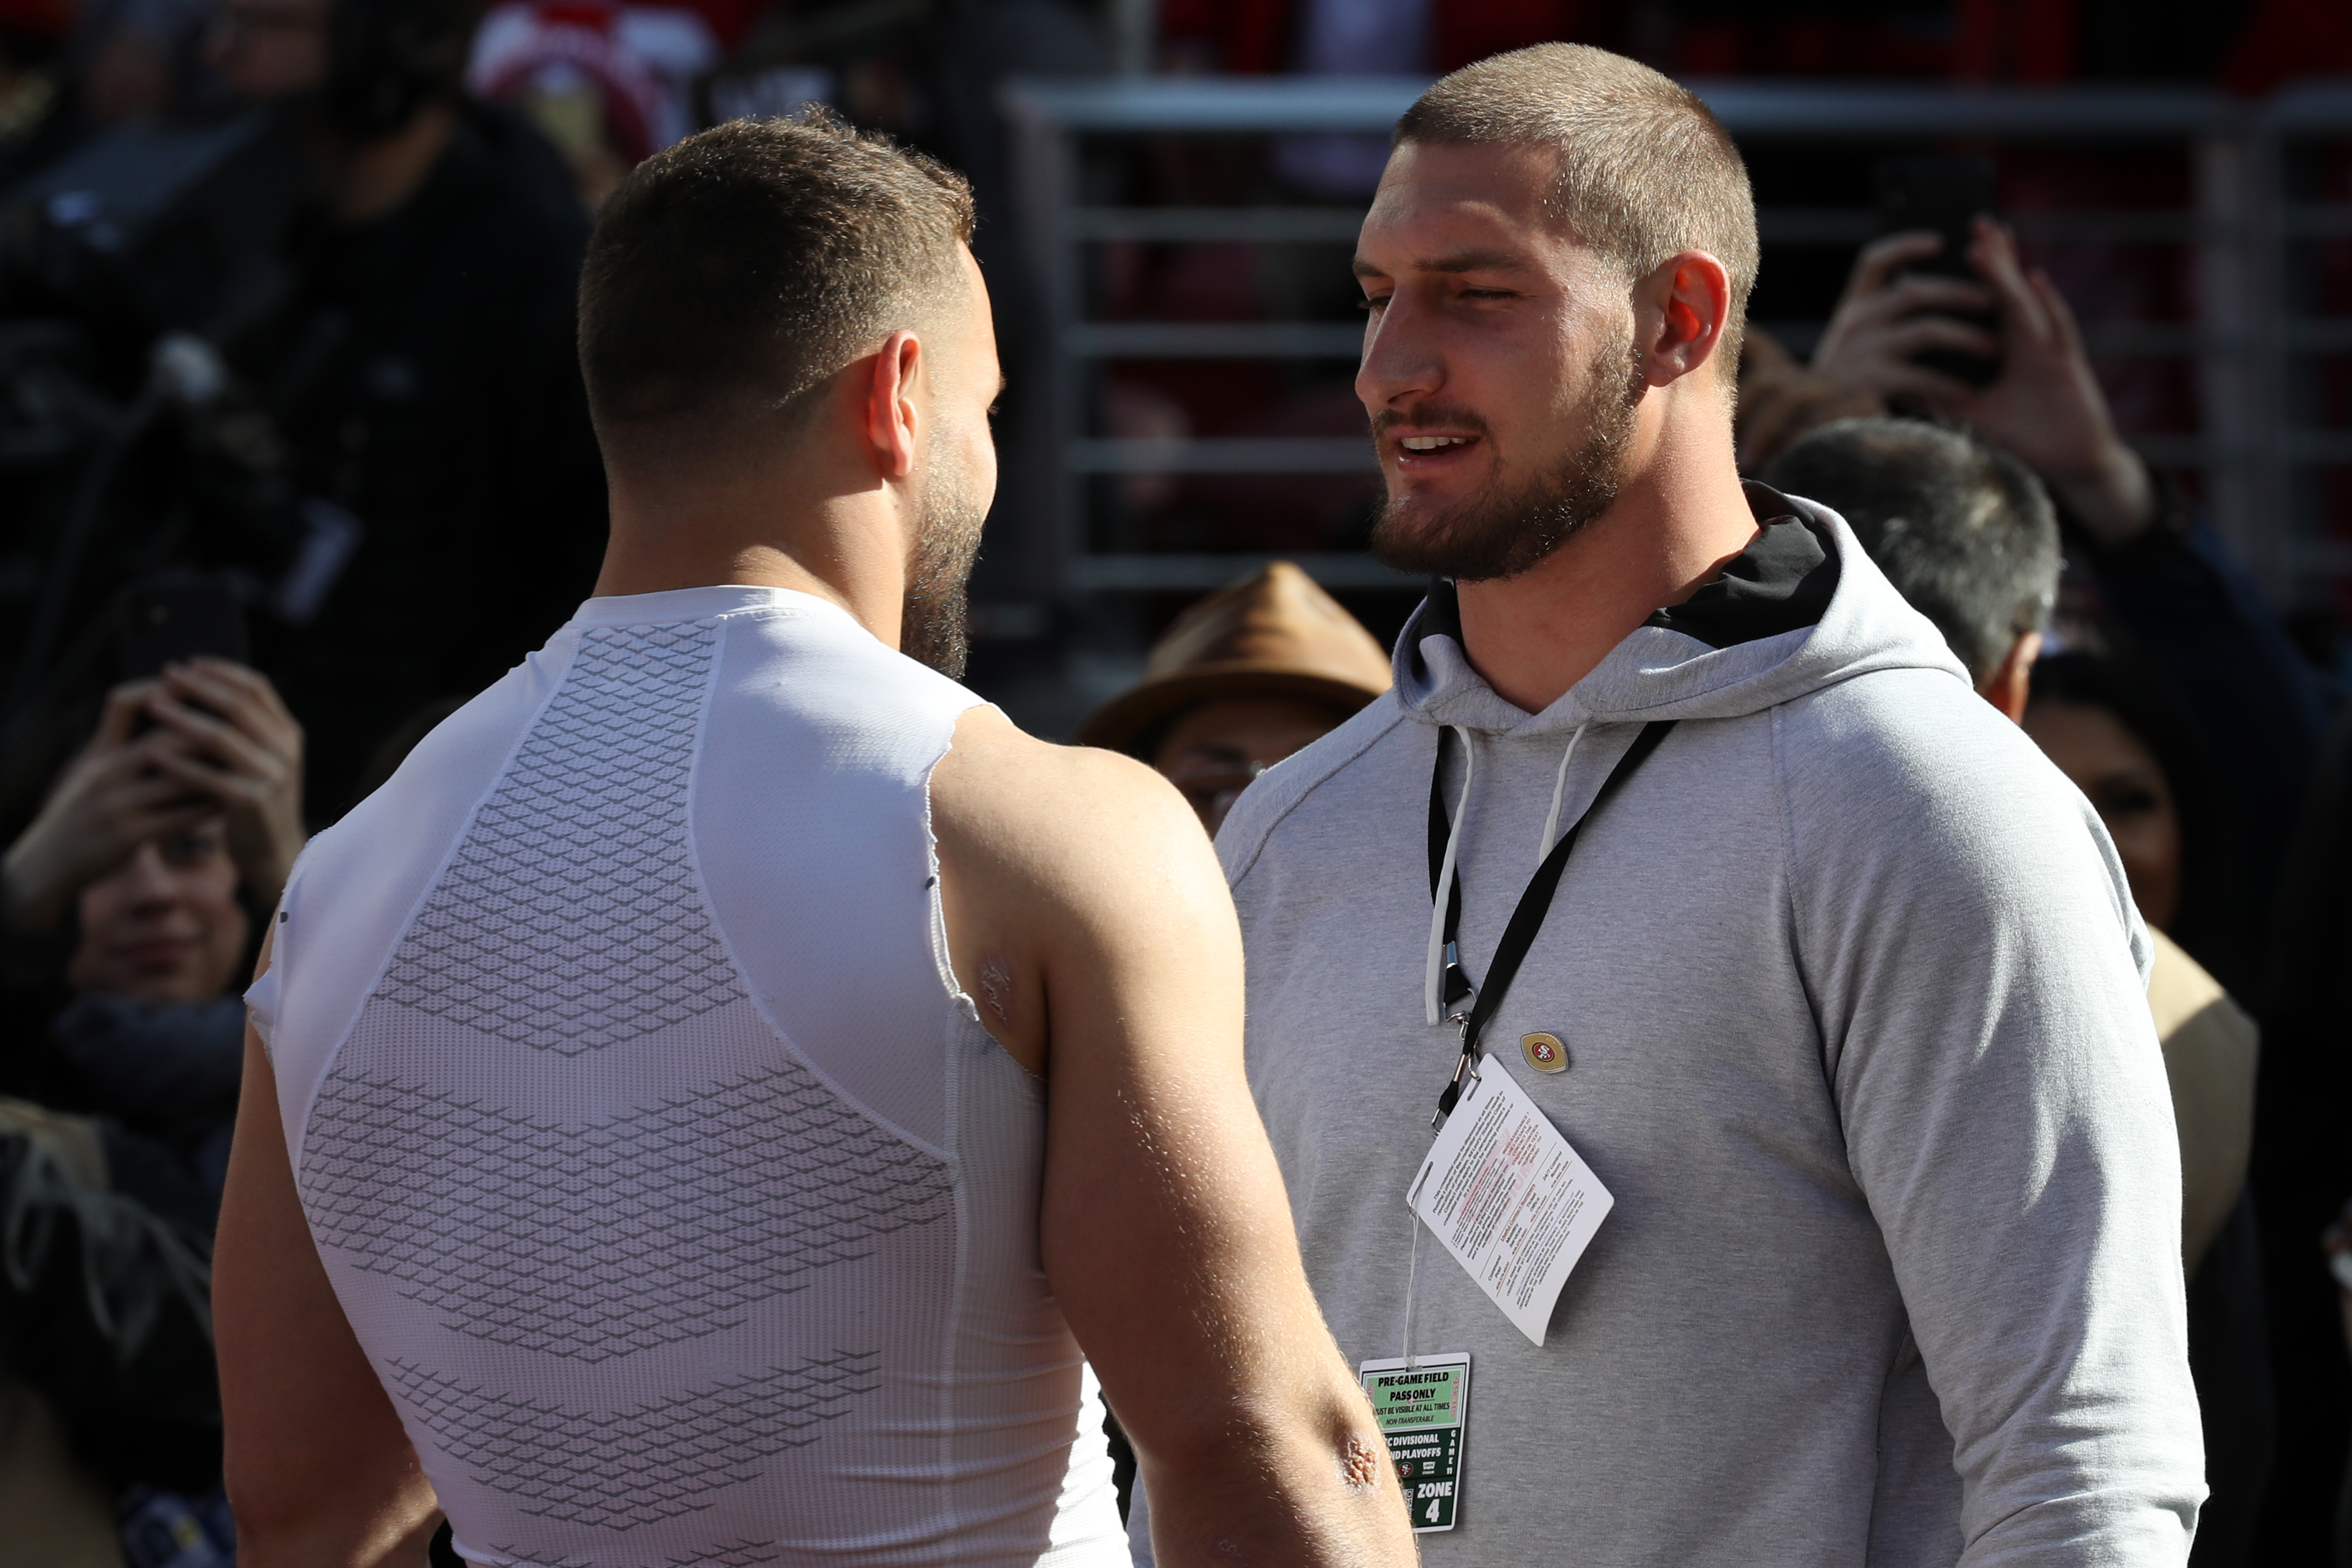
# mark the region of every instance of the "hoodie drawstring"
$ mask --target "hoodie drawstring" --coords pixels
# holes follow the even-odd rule
[[[1465,757],[1465,773],[1462,791],[1449,827],[1433,908],[1425,956],[1424,994],[1426,1022],[1433,1027],[1444,1021],[1444,976],[1449,960],[1444,931],[1454,884],[1460,838],[1468,813],[1471,786],[1475,772],[1476,745],[1474,734],[1467,727],[1449,726],[1462,741]],[[1539,865],[1554,845],[1564,800],[1565,779],[1579,744],[1590,723],[1589,720],[1573,731],[1557,771],[1554,792],[1536,858]]]
[[[1555,841],[1564,798],[1565,779],[1576,750],[1590,723],[1589,719],[1573,731],[1558,769],[1549,810],[1537,851],[1537,858],[1538,865],[1549,852]]]
[[[1465,727],[1454,726],[1454,732],[1462,740],[1465,756],[1465,773],[1462,795],[1448,832],[1429,930],[1425,965],[1425,1005],[1428,1024],[1433,1027],[1443,1022],[1443,980],[1445,965],[1444,923],[1454,885],[1459,840],[1466,816],[1471,782],[1475,776],[1476,748],[1473,732]]]

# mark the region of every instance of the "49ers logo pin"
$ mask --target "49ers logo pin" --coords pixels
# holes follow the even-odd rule
[[[1546,1073],[1560,1073],[1569,1067],[1569,1053],[1565,1043],[1558,1035],[1547,1032],[1537,1032],[1522,1036],[1523,1054],[1528,1065],[1536,1070]]]

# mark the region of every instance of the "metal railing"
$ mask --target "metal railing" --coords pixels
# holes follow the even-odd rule
[[[2186,247],[2195,289],[2194,321],[2085,321],[2092,353],[2192,361],[2200,413],[2196,432],[2132,437],[2154,464],[2198,470],[2223,535],[2276,595],[2308,598],[2322,575],[2352,574],[2341,550],[2312,540],[2315,492],[2295,476],[2321,465],[2352,462],[2352,432],[2295,425],[2286,390],[2298,362],[2352,350],[2352,318],[2288,318],[2291,240],[2352,235],[2352,202],[2295,204],[2282,197],[2281,158],[2298,144],[2352,134],[2352,87],[2296,91],[2252,106],[2205,90],[1789,85],[1728,81],[1694,84],[1743,147],[1966,141],[2109,147],[2175,145],[2186,154],[2190,195],[2185,206],[2018,212],[2013,220],[2029,241]],[[1024,237],[1052,315],[1048,408],[1029,452],[1050,517],[1053,586],[1061,593],[1214,587],[1260,557],[1098,550],[1092,545],[1089,486],[1102,475],[1363,474],[1373,467],[1368,442],[1310,437],[1124,439],[1091,429],[1088,411],[1098,370],[1107,361],[1191,358],[1352,361],[1360,331],[1345,321],[1108,321],[1088,317],[1090,251],[1108,242],[1267,245],[1351,242],[1362,213],[1334,205],[1139,206],[1091,204],[1081,198],[1081,154],[1095,139],[1385,133],[1425,84],[1400,79],[1132,78],[1012,84],[1004,100],[1015,143]],[[1871,209],[1765,206],[1759,213],[1769,272],[1774,247],[1854,245],[1876,232]],[[1334,552],[1303,558],[1316,577],[1334,586],[1407,585],[1361,555]],[[1796,352],[1806,353],[1819,322],[1763,321]]]
[[[2306,595],[2352,576],[2352,544],[2310,525],[2328,513],[2320,475],[2329,468],[2352,470],[2352,426],[2320,426],[2319,361],[2352,353],[2352,313],[2315,314],[2316,244],[2352,239],[2352,184],[2336,200],[2315,199],[2293,188],[2295,163],[2332,145],[2344,163],[2352,166],[2352,82],[2287,89],[2263,106],[2256,119],[2254,168],[2260,177],[2253,203],[2261,227],[2251,281],[2266,402],[2259,466],[2269,485],[2264,496],[2280,522],[2270,541],[2278,556],[2264,574]],[[2352,472],[2347,472],[2339,505],[2352,505]]]

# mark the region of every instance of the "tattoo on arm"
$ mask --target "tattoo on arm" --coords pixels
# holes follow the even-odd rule
[[[1009,1016],[1013,986],[1013,976],[1003,960],[992,958],[982,963],[979,976],[984,1004],[1001,1024],[1010,1026]]]

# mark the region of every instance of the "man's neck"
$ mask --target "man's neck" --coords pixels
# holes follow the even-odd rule
[[[357,227],[384,218],[403,206],[424,184],[454,136],[458,121],[455,108],[444,101],[424,104],[407,122],[391,132],[352,144],[324,134],[312,139],[313,160],[328,204],[338,223]]]
[[[779,487],[755,477],[747,483],[640,494],[619,483],[612,489],[611,538],[593,595],[602,597],[726,584],[780,587],[812,595],[838,605],[889,647],[898,647],[906,589],[903,546],[896,544],[899,521],[877,490],[844,490],[795,502],[777,493]]]
[[[1609,510],[1528,572],[1512,579],[1460,583],[1458,600],[1465,656],[1496,693],[1527,712],[1541,712],[1570,689],[1656,610],[1683,602],[1717,575],[1752,542],[1758,531],[1726,445],[1719,460],[1676,465],[1652,460]]]

